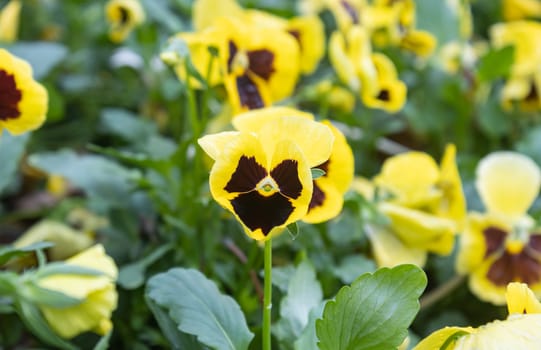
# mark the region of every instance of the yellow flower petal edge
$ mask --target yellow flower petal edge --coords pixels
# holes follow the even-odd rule
[[[448,144],[445,149],[440,166],[440,178],[437,185],[439,189],[443,192],[442,203],[438,206],[437,213],[440,216],[452,219],[456,221],[458,226],[458,231],[461,231],[466,215],[466,200],[462,188],[462,184],[456,161],[456,148],[454,144]]]
[[[204,136],[198,139],[198,143],[206,153],[210,157],[214,160],[216,160],[228,146],[230,144],[239,136],[240,132],[236,131],[227,131],[219,133]]]
[[[94,276],[72,275],[52,275],[41,279],[37,282],[41,287],[60,292],[72,297],[81,299],[81,303],[73,306],[62,308],[55,308],[48,306],[39,306],[50,327],[63,338],[72,338],[81,333],[89,331],[96,331],[102,335],[110,331],[112,325],[110,321],[111,315],[117,304],[117,294],[114,283],[118,274],[118,270],[113,260],[105,254],[103,246],[96,245],[66,260],[66,264],[90,268],[101,271],[104,275]]]
[[[9,43],[13,42],[17,39],[17,35],[19,26],[20,15],[22,4],[22,0],[11,0],[4,6],[0,12],[0,42],[4,42]]]
[[[541,304],[527,284],[523,283],[513,282],[507,285],[506,296],[507,305],[509,314],[530,314],[534,313],[538,314],[541,313]]]
[[[299,110],[294,108],[281,106],[272,106],[274,107],[269,107],[246,112],[234,116],[232,123],[237,130],[247,132],[256,132],[260,130],[263,124],[288,116],[305,118],[310,120],[314,120],[314,116],[310,113]]]
[[[401,264],[414,264],[421,267],[425,265],[427,257],[427,253],[425,250],[407,245],[403,242],[388,228],[377,226],[367,225],[365,229],[368,236],[370,238],[372,253],[376,262],[379,267],[392,267]]]
[[[227,17],[240,18],[243,14],[243,8],[234,0],[222,0],[218,1],[214,0],[197,0],[193,2],[192,9],[192,18],[194,29],[197,31],[207,28],[213,25],[217,18],[226,16]]]
[[[441,350],[439,349],[451,350],[455,349],[456,340],[461,337],[471,333],[475,331],[472,327],[446,327],[432,333],[426,338],[417,344],[413,349],[416,350]],[[442,346],[446,345],[446,347]]]
[[[0,49],[0,86],[2,90],[0,93],[0,133],[5,127],[12,135],[17,135],[37,129],[45,122],[48,106],[48,95],[46,89],[32,78],[32,69],[28,63],[23,60],[16,57],[4,49]]]
[[[476,170],[476,187],[483,202],[488,211],[517,218],[526,214],[527,211],[537,196],[541,185],[541,171],[537,165],[533,160],[526,156],[516,152],[504,151],[500,151],[491,153],[480,161]]]

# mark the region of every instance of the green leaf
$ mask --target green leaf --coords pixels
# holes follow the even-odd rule
[[[75,346],[59,337],[49,326],[36,306],[30,303],[23,301],[17,303],[16,310],[23,321],[33,334],[40,338],[43,342],[52,346],[57,349],[70,350],[77,350]]]
[[[28,254],[28,253],[48,248],[53,246],[54,244],[50,242],[38,242],[22,247],[12,247],[10,246],[0,247],[0,267],[14,257]]]
[[[292,349],[293,343],[301,334],[307,325],[309,320],[309,314],[312,309],[320,304],[323,296],[321,287],[319,282],[316,278],[315,270],[309,262],[304,260],[296,269],[289,282],[288,288],[286,296],[282,300],[280,306],[280,313],[281,319],[276,325],[275,330],[275,334],[282,344],[282,348]]]
[[[159,306],[167,310],[170,317],[178,326],[179,330],[185,333],[195,335],[199,342],[217,350],[246,350],[252,339],[253,335],[247,327],[245,318],[239,306],[231,297],[221,294],[216,285],[197,270],[176,268],[154,276],[148,281],[146,295]]]
[[[515,50],[513,46],[507,46],[500,49],[492,49],[480,59],[477,71],[478,78],[482,81],[491,81],[508,75],[514,60],[514,52]]]
[[[29,133],[17,136],[12,135],[6,131],[0,132],[0,195],[12,182],[15,179],[20,160],[25,150],[27,142],[28,142],[30,135]]]
[[[72,306],[80,304],[83,300],[76,298],[72,297],[60,292],[43,288],[31,282],[22,284],[18,291],[18,294],[25,299],[32,302],[36,304],[47,306],[55,308],[63,308]]]
[[[299,229],[297,224],[298,223],[294,222],[286,226],[288,232],[293,240],[295,240],[297,237],[299,233]]]
[[[118,108],[105,108],[102,112],[100,118],[100,126],[101,130],[111,134],[113,134],[127,141],[134,143],[140,142],[148,139],[152,135],[157,133],[157,126],[149,120],[141,118],[127,110]]]
[[[412,265],[401,265],[391,269],[387,268],[378,269],[374,274],[365,274],[361,276],[349,286],[343,287],[338,293],[334,301],[330,301],[326,304],[322,319],[316,321],[316,333],[320,341],[318,345],[321,350],[383,350],[394,349],[400,345],[408,333],[407,329],[413,320],[419,309],[418,299],[426,286],[427,281],[426,276],[419,267]]]
[[[316,320],[321,318],[326,302],[322,302],[310,311],[308,323],[303,332],[294,343],[294,350],[318,350],[318,339],[316,333]]]
[[[369,272],[370,274],[376,270],[376,265],[374,261],[365,257],[362,255],[355,255],[353,256],[349,256],[343,259],[340,264],[332,269],[335,276],[339,278],[343,283],[350,284],[362,274]]]
[[[93,349],[94,350],[105,350],[109,349],[109,343],[112,333],[111,331],[109,332],[100,338],[100,339],[96,344]]]
[[[9,48],[9,51],[15,55],[27,61],[32,66],[34,78],[39,80],[43,78],[57,65],[65,58],[68,52],[67,48],[59,43],[49,42],[18,42]]]
[[[327,173],[323,170],[318,168],[311,168],[311,175],[313,180],[314,180],[325,175]]]
[[[530,157],[539,164],[541,164],[541,126],[538,126],[531,128],[523,134],[522,138],[516,143],[516,150]]]
[[[72,275],[95,276],[101,276],[105,274],[102,271],[95,269],[79,266],[67,264],[63,262],[52,262],[44,266],[33,273],[33,278],[44,278],[48,276],[55,275]]]
[[[174,247],[170,244],[159,247],[147,256],[138,261],[124,266],[120,269],[117,282],[121,286],[126,289],[135,289],[139,287],[144,284],[145,280],[145,272],[148,266],[149,266],[159,259],[170,250]]]
[[[181,332],[175,322],[169,316],[166,310],[157,305],[147,294],[145,298],[147,304],[154,315],[160,328],[172,347],[173,349],[184,350],[182,349],[199,350],[207,349],[203,345],[198,342],[195,336]]]
[[[127,169],[110,160],[98,155],[79,155],[72,151],[66,149],[58,152],[50,152],[37,154],[33,154],[29,159],[30,164],[50,174],[55,174],[63,176],[76,186],[82,188],[88,196],[98,198],[102,200],[109,205],[124,207],[133,189],[133,183],[140,178],[140,172]]]

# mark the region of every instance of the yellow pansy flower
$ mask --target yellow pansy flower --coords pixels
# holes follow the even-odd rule
[[[354,160],[353,153],[344,135],[328,121],[321,122],[328,126],[334,134],[334,142],[332,151],[329,159],[314,167],[325,171],[324,175],[314,180],[312,197],[307,215],[302,220],[309,223],[317,223],[329,220],[337,216],[341,212],[343,204],[343,195],[349,188],[353,180],[354,170]]]
[[[48,94],[44,87],[33,79],[32,74],[32,69],[28,63],[12,55],[4,49],[0,49],[0,132],[5,128],[12,134],[16,135],[39,128],[45,122],[48,105]]]
[[[506,297],[509,313],[507,319],[502,321],[496,320],[478,328],[466,327],[448,327],[435,331],[415,346],[413,350],[433,350],[437,349],[454,350],[501,350],[516,349],[533,350],[541,348],[541,334],[538,330],[541,326],[541,304],[525,284],[517,283],[508,283],[506,291]]]
[[[460,229],[465,215],[465,201],[455,159],[455,145],[447,145],[439,168],[431,156],[421,152],[409,152],[392,157],[384,162],[381,173],[373,179],[381,198],[377,205],[378,209],[390,220],[388,225],[368,224],[367,233],[371,240],[374,257],[379,266],[392,266],[402,263],[412,263],[423,266],[428,252],[443,255],[450,254],[453,248],[455,235]],[[376,192],[366,190],[366,184],[362,186],[364,194]]]
[[[501,99],[502,107],[507,110],[511,110],[516,103],[518,106],[521,110],[529,112],[534,112],[541,109],[541,97],[539,94],[541,87],[541,69],[533,74],[525,76],[512,76],[507,79],[501,91]]]
[[[413,30],[407,31],[405,35],[403,35],[400,41],[400,47],[405,50],[413,53],[420,57],[425,58],[431,56],[435,49],[437,44],[437,40],[432,34],[427,31],[417,30]]]
[[[535,227],[532,219],[527,215],[527,211],[537,196],[541,183],[541,171],[531,159],[518,153],[501,151],[493,153],[482,159],[478,166],[476,184],[477,190],[486,208],[486,213],[473,212],[468,215],[465,230],[461,236],[460,247],[456,263],[457,272],[469,275],[469,286],[473,293],[481,299],[496,304],[503,304],[505,300],[505,287],[510,282],[526,282],[537,296],[541,296],[541,234],[539,229]]]
[[[320,103],[326,103],[330,108],[339,110],[345,112],[351,113],[355,106],[355,95],[348,89],[338,85],[334,85],[330,80],[324,80],[314,85],[313,94],[310,95],[311,98],[315,100],[320,101]]]
[[[145,14],[143,8],[138,0],[110,0],[106,5],[105,10],[105,14],[110,26],[110,30],[109,35],[111,40],[116,43],[124,41],[135,28],[143,23],[145,19]]]
[[[369,83],[376,87],[364,89],[361,92],[361,97],[364,104],[371,108],[382,109],[390,113],[395,113],[401,110],[405,103],[407,95],[407,88],[404,82],[399,79],[393,62],[386,56],[380,53],[372,53],[371,58],[377,74],[377,80]]]
[[[22,0],[11,0],[1,9],[0,14],[0,42],[10,43],[16,40],[19,26],[20,15],[22,4]]]
[[[287,97],[292,93],[299,75],[299,47],[294,37],[281,30],[253,25],[248,25],[239,21],[230,19],[221,19],[216,25],[224,34],[228,47],[223,58],[225,75],[224,79],[225,87],[228,93],[230,103],[236,111],[244,111],[263,107]]]
[[[92,331],[105,336],[112,328],[111,317],[112,311],[117,307],[117,294],[114,281],[116,280],[118,273],[117,267],[112,259],[106,255],[103,246],[96,245],[66,260],[65,264],[92,269],[102,272],[104,275],[50,275],[41,279],[37,282],[40,287],[63,293],[73,298],[82,300],[79,304],[62,308],[55,308],[50,306],[40,305],[40,309],[52,329],[61,337],[69,339],[85,332]]]
[[[532,18],[536,18],[541,17],[541,3],[537,0],[502,0],[502,6],[503,18],[507,21],[511,21]]]
[[[326,6],[332,13],[335,20],[337,24],[338,29],[344,33],[348,31],[352,26],[359,25],[364,25],[364,23],[361,23],[361,16],[363,12],[367,7],[366,0],[328,0]]]
[[[232,213],[243,226],[247,235],[256,240],[265,240],[282,231],[288,225],[303,218],[307,213],[313,190],[313,182],[310,169],[326,161],[331,153],[334,137],[330,129],[325,125],[312,121],[308,114],[282,107],[252,111],[235,117],[233,123],[238,131],[225,132],[205,136],[198,141],[200,145],[215,162],[211,169],[209,181],[212,196],[221,205]]]

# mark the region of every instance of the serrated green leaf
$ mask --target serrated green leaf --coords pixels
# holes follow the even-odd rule
[[[477,71],[478,79],[485,82],[494,80],[508,75],[514,60],[514,52],[515,50],[513,46],[507,46],[500,49],[492,49],[480,59]]]
[[[313,180],[314,180],[325,175],[327,173],[323,170],[318,168],[311,168],[311,175]]]
[[[20,160],[25,150],[30,134],[28,133],[18,136],[14,136],[5,131],[3,133],[0,130],[0,195],[7,188],[16,177],[16,174]]]
[[[206,349],[203,345],[199,343],[194,335],[187,334],[180,331],[176,323],[174,322],[166,311],[155,303],[147,294],[145,297],[146,302],[156,319],[161,330],[169,342],[172,348],[176,350],[190,349],[191,350],[202,350]]]
[[[8,261],[14,257],[27,254],[34,251],[39,250],[45,249],[53,246],[54,244],[50,242],[38,242],[22,247],[15,247],[9,246],[0,248],[0,266],[4,264]]]
[[[309,262],[305,260],[297,268],[289,281],[288,289],[286,295],[282,300],[280,306],[280,314],[281,318],[275,328],[275,334],[282,344],[283,349],[292,349],[294,341],[299,337],[307,325],[309,320],[309,314],[312,309],[321,303],[323,295],[321,287],[319,282],[316,278],[315,270]]]
[[[246,350],[252,339],[253,335],[247,327],[245,318],[241,311],[239,306],[231,297],[221,294],[216,285],[197,270],[191,269],[176,268],[154,276],[148,281],[146,295],[161,308],[168,310],[168,314],[182,332],[195,335],[199,342],[217,350]]]
[[[373,274],[365,274],[360,277],[349,286],[343,287],[338,293],[335,299],[326,304],[322,319],[316,321],[316,333],[320,341],[318,345],[321,350],[384,350],[393,349],[399,346],[407,335],[407,330],[419,309],[419,298],[426,286],[427,281],[424,273],[419,267],[412,265],[400,265],[391,269],[382,267]]]

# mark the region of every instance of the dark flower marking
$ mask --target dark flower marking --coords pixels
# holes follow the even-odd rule
[[[318,185],[316,181],[313,181],[313,190],[311,200],[309,204],[309,210],[311,210],[316,207],[321,206],[322,206],[325,200],[326,196],[325,194]]]
[[[267,172],[265,168],[256,161],[254,157],[248,157],[243,155],[240,158],[236,169],[224,189],[231,193],[252,191],[261,180],[267,176]]]
[[[236,78],[236,83],[241,105],[249,108],[250,109],[255,109],[264,107],[264,104],[262,98],[256,85],[247,75],[243,75]]]
[[[340,5],[341,4],[351,18],[353,23],[355,24],[359,24],[360,23],[358,14],[353,6],[346,1],[341,1]]]
[[[254,231],[260,228],[264,235],[267,235],[273,228],[284,224],[292,213],[294,208],[289,199],[277,192],[270,196],[264,196],[255,191],[243,193],[234,198],[231,202],[235,212],[241,220],[250,230]]]
[[[292,29],[292,30],[287,31],[290,35],[294,37],[298,44],[302,52],[302,47],[301,34],[299,30]]]
[[[273,66],[274,59],[274,55],[271,51],[264,49],[254,50],[247,53],[249,60],[249,70],[265,80],[269,80],[270,77],[275,70]]]
[[[22,97],[21,91],[17,88],[14,76],[13,74],[10,74],[3,70],[0,70],[0,120],[6,121],[6,120],[19,118],[20,112],[18,108],[18,105]]]
[[[391,95],[388,89],[382,89],[377,96],[377,99],[382,101],[389,102],[391,99]]]
[[[285,160],[280,163],[271,171],[270,175],[276,182],[279,188],[281,193],[286,196],[293,199],[297,199],[301,194],[303,187],[299,179],[298,172],[298,162],[295,160]]]
[[[541,234],[537,233],[533,233],[530,237],[528,245],[528,249],[529,248],[535,251],[534,254],[541,254]]]
[[[537,260],[530,256],[525,250],[518,254],[512,254],[506,251],[491,265],[486,277],[498,286],[504,286],[511,282],[516,281],[531,284],[541,281],[541,264]]]
[[[228,72],[231,73],[233,69],[232,64],[234,58],[237,53],[238,50],[237,47],[234,42],[230,40],[228,43],[229,49],[229,55],[227,61]]]
[[[123,26],[124,25],[128,23],[130,18],[129,11],[124,7],[119,7],[118,10],[120,13],[120,22]]]
[[[483,233],[486,245],[485,258],[491,255],[495,252],[503,248],[505,239],[508,234],[507,232],[499,228],[491,226],[483,230]]]

